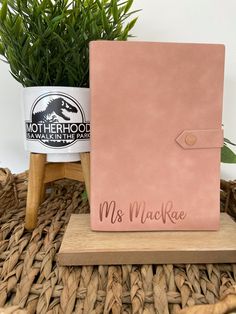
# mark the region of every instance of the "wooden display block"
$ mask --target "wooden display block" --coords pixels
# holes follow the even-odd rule
[[[90,230],[89,214],[72,214],[64,236],[58,256],[60,265],[99,265],[122,264],[168,264],[191,263],[236,263],[236,224],[228,215],[223,213],[221,216],[221,224],[220,231],[191,231],[151,232],[95,232]]]

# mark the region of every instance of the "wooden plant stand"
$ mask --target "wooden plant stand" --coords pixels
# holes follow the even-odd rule
[[[85,182],[88,198],[89,200],[89,184],[90,170],[89,166],[90,162],[90,153],[80,153],[81,162],[65,163],[47,163],[45,154],[30,153],[30,164],[29,169],[28,188],[26,208],[25,229],[31,230],[35,228],[37,223],[37,216],[38,208],[44,199],[45,191],[45,184],[60,179],[67,178]]]

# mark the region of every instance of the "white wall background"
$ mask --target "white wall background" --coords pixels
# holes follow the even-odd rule
[[[185,42],[214,43],[222,43],[226,45],[225,91],[224,96],[224,106],[223,121],[225,128],[225,136],[236,142],[236,0],[230,0],[135,0],[134,8],[138,8],[143,10],[139,13],[140,18],[133,31],[137,40],[156,41]],[[28,153],[24,152],[23,139],[23,124],[21,121],[21,87],[11,76],[8,72],[8,67],[5,63],[0,63],[0,151],[0,167],[7,167],[16,173],[23,171],[28,168]],[[236,179],[236,165],[222,165],[222,177]]]

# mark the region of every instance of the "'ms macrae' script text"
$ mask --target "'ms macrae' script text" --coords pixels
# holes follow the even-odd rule
[[[128,209],[122,209],[118,207],[116,201],[105,201],[99,205],[99,218],[100,222],[107,221],[107,220],[113,224],[120,223],[127,219],[130,223],[139,221],[140,223],[144,224],[150,221],[159,221],[164,224],[169,223],[175,224],[185,219],[187,215],[185,211],[175,209],[172,201],[163,202],[159,209],[150,210],[146,208],[146,201],[139,202],[135,201],[129,205]]]

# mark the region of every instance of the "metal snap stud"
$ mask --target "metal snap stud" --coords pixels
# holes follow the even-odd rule
[[[197,141],[197,137],[193,134],[189,133],[191,134],[187,134],[185,138],[185,143],[190,146],[193,146]]]

